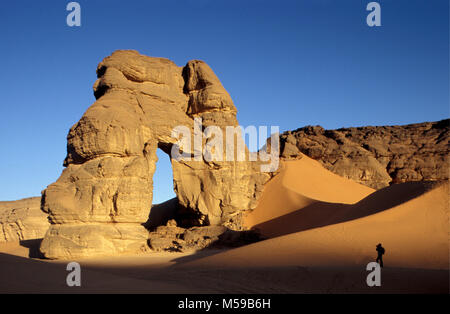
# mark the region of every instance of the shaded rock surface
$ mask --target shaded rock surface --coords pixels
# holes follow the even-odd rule
[[[47,214],[40,210],[41,197],[33,197],[15,201],[0,202],[0,242],[7,242],[29,240],[43,238],[50,225],[47,218]]]
[[[98,79],[94,85],[94,94],[97,100],[70,130],[67,139],[67,156],[64,162],[65,168],[59,179],[43,192],[43,208],[48,214],[52,224],[40,248],[46,258],[64,258],[140,250],[145,246],[148,233],[143,225],[147,220],[152,202],[153,176],[156,165],[158,148],[169,154],[177,138],[172,137],[172,130],[178,126],[184,126],[194,134],[194,118],[202,118],[203,127],[216,126],[223,130],[227,126],[237,126],[236,109],[229,95],[211,69],[206,63],[197,60],[189,61],[185,67],[179,67],[169,60],[144,56],[135,51],[116,51],[99,64],[97,70]],[[174,188],[180,207],[184,209],[184,218],[192,225],[224,225],[240,229],[236,219],[241,213],[255,208],[265,182],[270,178],[269,174],[261,172],[259,162],[209,162],[201,158],[193,161],[172,161]],[[182,152],[191,156],[195,155],[194,146]],[[203,145],[209,140],[203,139]]]
[[[256,231],[238,231],[229,229],[223,226],[209,226],[186,228],[177,227],[176,223],[173,219],[165,226],[159,226],[153,231],[149,233],[148,245],[152,250],[157,251],[187,252],[210,248],[236,247],[262,240],[260,236]]]
[[[319,126],[309,126],[283,133],[280,137],[281,157],[287,159],[299,159],[304,154],[321,162],[325,168],[337,174],[373,188],[379,189],[393,183],[398,183],[412,181],[431,181],[448,180],[448,156],[450,151],[449,140],[449,119],[436,122],[430,122],[398,126],[390,126],[341,128],[337,130],[326,130]]]

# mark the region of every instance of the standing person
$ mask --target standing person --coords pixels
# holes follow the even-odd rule
[[[380,242],[376,247],[376,250],[378,254],[377,257],[376,262],[380,264],[380,267],[383,267],[383,261],[382,256],[384,255],[385,251],[385,250],[382,246]]]

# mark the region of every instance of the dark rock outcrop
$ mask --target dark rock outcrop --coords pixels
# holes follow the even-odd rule
[[[232,230],[224,226],[209,226],[185,228],[179,227],[174,220],[169,220],[166,226],[160,226],[156,228],[149,233],[148,246],[154,251],[185,252],[202,250],[203,249],[236,247],[259,241],[263,238],[258,232],[253,230],[241,231]]]

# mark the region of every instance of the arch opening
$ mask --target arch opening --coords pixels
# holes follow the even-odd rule
[[[156,163],[156,169],[153,175],[153,198],[148,220],[145,225],[150,229],[167,224],[168,221],[175,218],[178,208],[178,200],[173,188],[173,172],[170,157],[166,152],[167,146],[166,149],[158,148],[156,153],[158,159]]]

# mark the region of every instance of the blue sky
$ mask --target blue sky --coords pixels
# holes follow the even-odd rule
[[[318,124],[330,129],[348,126],[403,124],[449,118],[449,0],[380,0],[382,27],[368,27],[366,21],[368,0],[312,0],[308,1],[216,0],[153,1],[131,0],[80,0],[82,26],[71,28],[66,25],[66,6],[69,1],[61,0],[30,1],[1,1],[0,8],[1,69],[0,74],[1,95],[0,100],[0,201],[40,195],[40,191],[59,177],[66,152],[66,136],[69,129],[95,100],[92,91],[97,63],[116,49],[134,49],[144,54],[169,58],[181,66],[191,59],[202,59],[210,65],[232,97],[238,110],[238,118],[241,125],[279,125],[281,131]],[[161,154],[155,179],[154,203],[161,202],[173,196],[169,158]]]

